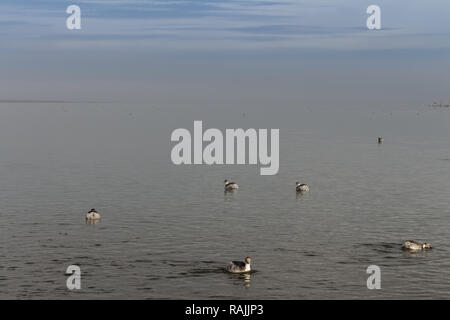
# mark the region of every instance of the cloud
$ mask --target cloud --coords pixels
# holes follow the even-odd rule
[[[65,7],[74,1],[47,0],[36,2],[21,0],[4,0],[0,6],[0,27],[15,29],[2,37],[3,46],[8,40],[15,43],[35,41],[44,46],[57,40],[63,46],[71,42],[81,47],[84,40],[87,46],[92,46],[94,41],[98,41],[97,45],[121,46],[121,42],[133,42],[153,48],[191,50],[222,50],[226,48],[233,50],[288,48],[313,48],[346,50],[399,47],[409,48],[422,46],[420,33],[442,34],[442,25],[449,26],[448,22],[440,22],[439,26],[433,21],[428,22],[431,10],[429,5],[421,4],[416,0],[408,1],[413,4],[407,15],[395,15],[405,9],[403,4],[383,3],[383,30],[377,34],[369,33],[365,26],[365,6],[359,1],[353,0],[340,4],[330,0],[311,0],[307,1],[289,0],[166,0],[77,0],[82,9],[82,31],[70,31],[65,28]],[[431,39],[425,39],[430,48],[449,47],[449,41],[438,42]],[[410,16],[425,14],[428,20],[414,23]],[[441,13],[450,12],[450,5],[439,8]],[[417,43],[412,43],[415,36]]]

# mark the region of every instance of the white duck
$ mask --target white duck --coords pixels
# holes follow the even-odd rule
[[[430,243],[422,243],[412,240],[408,240],[407,242],[406,240],[402,246],[402,249],[405,250],[415,251],[419,251],[427,249],[431,249],[432,247]]]
[[[99,220],[101,217],[99,213],[94,209],[94,208],[90,210],[86,215],[86,220],[91,220],[89,221],[95,220]]]

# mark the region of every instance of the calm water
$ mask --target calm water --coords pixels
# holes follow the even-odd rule
[[[417,106],[368,109],[363,107],[317,108],[296,107],[284,112],[262,108],[217,106],[213,111],[206,108],[125,104],[0,104],[0,298],[141,299],[210,299],[235,298],[239,299],[450,298],[450,110]],[[183,127],[192,130],[194,120],[203,120],[204,127],[231,128],[280,128],[280,173],[275,176],[260,176],[257,166],[173,166],[170,161],[170,134],[173,129]],[[251,255],[255,272],[246,277],[224,274],[221,269],[230,260],[241,259]],[[75,292],[67,291],[65,269],[72,264],[80,265],[82,274],[82,290]],[[400,250],[401,243],[408,239],[432,242],[434,250],[410,255]],[[371,263],[382,267],[381,290],[368,290],[366,269]],[[93,206],[103,215],[100,224],[85,224],[84,215]],[[226,177],[238,182],[241,188],[235,194],[223,194],[223,181]],[[308,183],[312,189],[309,194],[297,196],[294,188],[297,180]],[[377,145],[376,137],[381,135],[386,139],[384,145]]]

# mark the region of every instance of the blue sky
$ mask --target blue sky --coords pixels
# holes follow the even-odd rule
[[[382,72],[392,73],[393,77],[405,72],[427,73],[426,78],[440,80],[434,86],[438,88],[449,78],[442,69],[447,66],[450,48],[450,2],[445,0],[422,1],[418,0],[377,1],[355,0],[340,1],[322,0],[284,0],[280,1],[252,0],[147,0],[87,0],[81,1],[49,0],[45,1],[25,0],[3,0],[0,4],[0,66],[4,71],[0,77],[0,96],[23,99],[22,95],[39,98],[71,98],[74,87],[78,88],[78,95],[84,98],[104,99],[114,93],[114,99],[147,98],[148,85],[163,98],[169,84],[183,91],[183,83],[197,84],[197,89],[215,80],[219,82],[218,97],[225,95],[226,85],[236,77],[247,79],[249,94],[258,88],[256,84],[262,78],[279,76],[281,90],[290,85],[282,81],[304,82],[309,77],[330,72],[329,78],[342,79],[359,83],[364,76],[359,69],[371,64],[374,83],[390,80]],[[382,9],[382,31],[369,31],[366,27],[366,7],[377,3]],[[71,4],[80,5],[82,12],[82,30],[66,30],[66,7]],[[131,87],[130,97],[115,89]],[[105,81],[110,82],[109,88],[103,87]],[[99,86],[95,93],[91,86]],[[193,87],[188,92],[196,92]]]

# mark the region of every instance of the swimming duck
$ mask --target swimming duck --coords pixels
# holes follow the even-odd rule
[[[227,180],[224,181],[225,185],[225,191],[229,191],[236,190],[240,187],[235,183],[233,182],[230,182]]]
[[[232,273],[243,273],[251,271],[251,265],[250,267],[251,262],[251,258],[249,257],[247,257],[243,260],[245,261],[233,261],[228,264],[226,268],[226,271]]]
[[[308,185],[306,184],[300,184],[300,182],[296,182],[296,191],[299,192],[309,192],[310,190]]]
[[[378,143],[381,144],[384,142],[384,138],[380,137],[378,137]]]
[[[93,208],[87,213],[86,218],[86,220],[99,220],[101,218],[99,213]]]
[[[411,240],[407,240],[402,246],[402,249],[405,250],[415,251],[419,251],[427,249],[431,249],[432,247],[430,243],[423,243],[423,244],[419,242]]]

